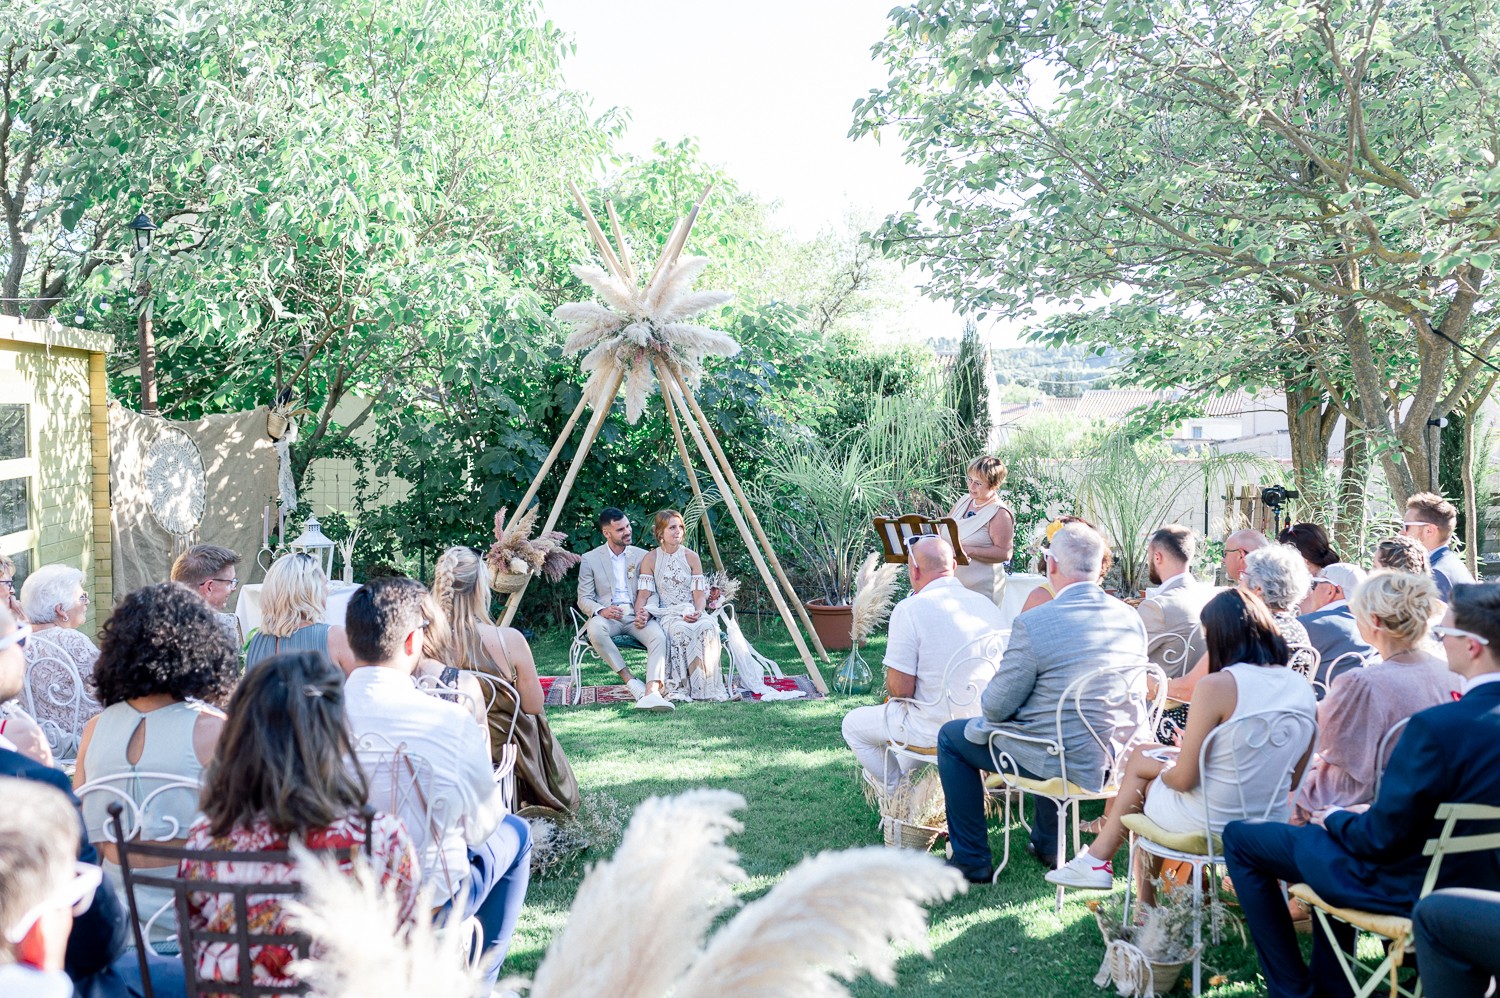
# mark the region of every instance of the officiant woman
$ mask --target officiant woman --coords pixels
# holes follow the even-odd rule
[[[989,598],[999,606],[1005,583],[1004,566],[1013,555],[1015,523],[1013,513],[999,501],[998,490],[1006,480],[1007,468],[998,458],[984,455],[972,461],[967,468],[967,493],[954,504],[949,514],[957,523],[959,542],[970,563],[958,567],[956,575],[964,586]]]

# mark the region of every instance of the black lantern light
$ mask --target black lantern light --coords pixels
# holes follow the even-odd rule
[[[150,248],[154,233],[159,228],[143,210],[126,226],[133,232],[136,252],[144,252]]]

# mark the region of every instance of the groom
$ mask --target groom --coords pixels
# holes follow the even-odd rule
[[[586,628],[590,643],[601,659],[617,671],[634,698],[640,703],[645,694],[645,684],[632,676],[611,637],[628,633],[647,648],[647,681],[663,681],[665,676],[667,645],[664,633],[658,623],[648,620],[641,628],[635,625],[634,603],[640,566],[648,551],[632,545],[632,527],[625,513],[616,507],[606,507],[598,513],[597,522],[605,543],[583,555],[579,568],[576,603],[588,619]]]

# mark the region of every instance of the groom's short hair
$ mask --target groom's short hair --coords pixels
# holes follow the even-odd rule
[[[611,523],[627,518],[625,513],[620,509],[612,506],[603,508],[598,514],[596,521],[596,525],[601,528]]]

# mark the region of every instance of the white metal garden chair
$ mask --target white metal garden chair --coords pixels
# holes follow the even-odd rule
[[[1213,877],[1222,861],[1222,840],[1214,830],[1213,799],[1218,780],[1207,764],[1215,747],[1226,740],[1236,769],[1232,791],[1237,804],[1231,819],[1250,818],[1266,819],[1285,808],[1290,784],[1276,787],[1265,800],[1249,800],[1239,767],[1249,756],[1271,767],[1284,766],[1289,778],[1317,736],[1315,722],[1305,714],[1292,711],[1266,711],[1246,714],[1213,728],[1205,739],[1199,753],[1200,795],[1204,803],[1202,830],[1184,833],[1166,831],[1144,814],[1125,815],[1123,822],[1129,833],[1129,856],[1123,919],[1128,923],[1138,851],[1157,858],[1185,863],[1191,867],[1194,910],[1193,995],[1201,992],[1201,969],[1203,878],[1205,869]],[[1212,938],[1218,942],[1218,918],[1211,920]],[[1210,903],[1217,904],[1217,887],[1215,881]]]
[[[128,842],[165,843],[186,838],[189,829],[176,815],[186,810],[196,814],[201,788],[200,782],[177,775],[144,771],[114,774],[87,781],[75,791],[84,813],[90,842],[110,846],[118,841],[109,817],[109,806],[115,802],[121,806],[120,824]],[[140,926],[142,937],[157,946],[175,946],[177,939],[176,914],[170,890],[141,898],[144,918]],[[105,868],[117,892],[124,893],[116,862]]]
[[[570,606],[569,611],[574,624],[575,630],[569,651],[569,673],[572,684],[571,697],[571,705],[577,705],[581,700],[582,691],[581,674],[582,664],[585,658],[590,656],[597,660],[602,661],[590,642],[587,632],[588,619],[574,607]],[[645,646],[628,632],[612,636],[612,641],[616,647],[622,650],[636,650],[645,651]]]
[[[75,762],[83,723],[99,708],[89,695],[85,677],[80,674],[77,664],[66,654],[56,653],[40,642],[32,641],[26,656],[26,676],[20,695],[22,706],[37,722],[48,741],[56,764],[64,766]]]
[[[1319,662],[1308,675],[1317,697],[1320,701],[1327,695],[1336,679],[1345,672],[1353,669],[1365,667],[1373,661],[1379,659],[1376,653],[1362,653],[1350,650],[1336,657],[1327,663],[1325,670]]]
[[[1179,678],[1190,672],[1204,652],[1200,636],[1201,632],[1195,621],[1191,632],[1171,632],[1158,636],[1153,642],[1148,654],[1149,659],[1160,667],[1169,679]]]
[[[979,700],[985,687],[998,669],[1010,634],[1007,629],[990,633],[961,647],[952,654],[944,667],[942,684],[936,696],[929,700],[899,697],[889,697],[883,706],[886,732],[886,766],[880,787],[873,786],[873,780],[867,779],[878,799],[883,799],[885,790],[894,782],[889,768],[894,758],[902,773],[936,762],[935,738],[913,740],[907,727],[908,711],[928,709],[944,715],[944,721],[977,716]],[[967,672],[977,668],[975,679],[955,685],[951,678],[958,672]]]
[[[1409,716],[1398,721],[1384,733],[1378,745],[1376,758],[1377,762],[1372,800],[1378,798],[1384,773],[1390,761],[1393,756],[1401,735],[1411,720]]]
[[[1004,849],[1001,862],[993,873],[996,881],[1009,862],[1012,797],[1030,795],[1049,802],[1057,809],[1058,827],[1056,866],[1064,865],[1070,816],[1073,853],[1080,850],[1079,805],[1086,801],[1106,801],[1116,796],[1124,759],[1136,744],[1154,739],[1165,701],[1166,675],[1155,663],[1144,662],[1134,666],[1104,667],[1071,681],[1057,704],[1051,737],[1024,736],[1005,730],[992,732],[988,750],[1002,790],[1012,791],[1003,795]],[[1098,775],[1079,772],[1076,760],[1070,763],[1065,730],[1080,721],[1083,731],[1108,762],[1102,785],[1097,791],[1084,786]],[[1060,775],[1046,780],[1024,776],[1003,744],[1008,741],[1038,745],[1058,760]],[[1064,888],[1057,888],[1056,911],[1061,912]],[[1024,799],[1016,805],[1024,811]]]
[[[1419,978],[1410,988],[1400,982],[1399,974],[1412,947],[1413,929],[1411,918],[1333,906],[1307,884],[1292,884],[1289,893],[1310,907],[1327,938],[1356,998],[1368,998],[1388,982],[1390,998],[1422,998],[1422,985]],[[1422,854],[1431,860],[1418,897],[1423,899],[1435,888],[1442,861],[1446,855],[1500,850],[1500,832],[1492,831],[1500,817],[1500,807],[1468,803],[1444,803],[1438,807],[1435,818],[1443,823],[1438,837],[1426,841]],[[1383,960],[1373,968],[1365,967],[1354,954],[1345,952],[1334,934],[1334,920],[1389,941]],[[1458,822],[1482,822],[1479,828],[1473,828],[1466,834],[1458,834]],[[1369,974],[1363,982],[1358,979],[1361,972]]]

